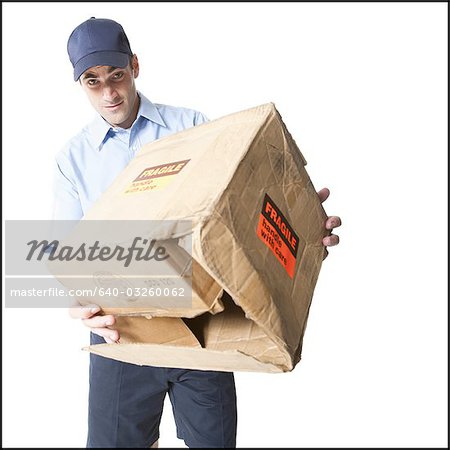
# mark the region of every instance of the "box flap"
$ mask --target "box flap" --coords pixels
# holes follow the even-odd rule
[[[84,349],[96,354],[141,365],[153,365],[164,367],[192,368],[202,370],[219,370],[232,371],[236,370],[274,372],[290,371],[294,366],[288,353],[280,348],[266,336],[264,332],[252,321],[246,318],[244,313],[225,292],[222,301],[225,307],[224,311],[217,315],[205,314],[192,319],[168,318],[162,317],[149,319],[141,316],[119,316],[113,328],[120,330],[121,335],[119,344],[100,344],[89,346]],[[201,353],[192,353],[190,349],[199,349]],[[155,345],[158,349],[162,345],[163,351],[155,350]]]
[[[83,299],[79,299],[85,302],[97,304],[101,306],[104,314],[125,315],[131,316],[140,315],[146,315],[154,317],[184,317],[191,318],[207,312],[211,314],[216,314],[223,311],[224,307],[221,301],[223,290],[207,272],[200,266],[196,260],[193,260],[192,276],[192,302],[183,300],[182,307],[176,307],[173,301],[163,297],[160,299],[153,298],[150,306],[145,298],[132,300],[126,298],[122,307],[116,305],[120,303],[116,300],[108,304],[106,299],[102,298],[89,300]]]
[[[112,328],[120,330],[120,344],[110,344],[116,346],[129,344],[133,345],[137,343],[142,344],[150,343],[153,344],[161,344],[176,345],[190,347],[202,347],[194,335],[184,323],[182,319],[176,318],[149,318],[141,316],[134,317],[124,316],[116,317],[116,324]]]
[[[98,344],[83,348],[94,354],[138,365],[148,365],[160,367],[165,367],[191,369],[206,370],[227,371],[231,372],[238,371],[246,371],[278,373],[283,371],[273,364],[262,363],[250,356],[244,354],[238,351],[216,351],[199,348],[152,344]]]

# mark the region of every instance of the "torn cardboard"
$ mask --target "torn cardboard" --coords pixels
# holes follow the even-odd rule
[[[121,335],[120,343],[91,345],[86,350],[99,355],[136,364],[209,370],[278,372],[291,371],[301,358],[302,343],[311,302],[324,255],[323,237],[328,233],[325,228],[326,214],[305,168],[306,162],[275,107],[270,103],[226,116],[161,139],[145,145],[86,215],[83,220],[192,220],[192,227],[189,231],[192,240],[194,308],[188,311],[140,310],[124,304],[114,312],[121,314],[116,323]],[[171,230],[171,237],[186,238],[187,230]]]

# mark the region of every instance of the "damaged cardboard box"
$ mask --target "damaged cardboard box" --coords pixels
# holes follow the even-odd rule
[[[192,225],[189,230],[173,230],[174,237],[191,239],[193,296],[190,307],[173,308],[155,307],[150,309],[134,304],[108,304],[104,298],[92,299],[106,311],[117,313],[117,327],[121,336],[120,343],[91,345],[86,349],[98,355],[135,364],[208,370],[278,372],[291,371],[300,360],[303,338],[312,299],[325,251],[321,239],[328,233],[325,228],[326,214],[305,168],[306,162],[273,104],[269,103],[220,118],[145,145],[82,220],[188,220]]]

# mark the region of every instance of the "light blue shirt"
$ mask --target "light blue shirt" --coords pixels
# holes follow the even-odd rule
[[[99,115],[95,120],[84,128],[63,147],[56,156],[55,160],[53,220],[79,220],[110,185],[117,176],[127,165],[143,145],[163,137],[207,121],[207,117],[195,110],[152,103],[138,91],[141,102],[136,120],[129,129],[114,128]]]

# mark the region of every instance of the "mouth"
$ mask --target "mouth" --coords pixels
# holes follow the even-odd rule
[[[113,105],[110,105],[106,106],[105,104],[104,108],[110,111],[112,111],[118,109],[119,106],[123,104],[123,101],[120,102]]]

